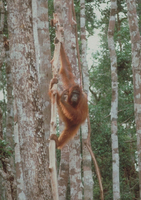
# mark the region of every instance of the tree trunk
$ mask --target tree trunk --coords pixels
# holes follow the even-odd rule
[[[64,146],[61,151],[61,157],[59,170],[58,179],[58,188],[59,198],[62,200],[66,200],[67,197],[66,196],[68,184],[69,172],[69,149],[68,144]],[[58,17],[61,25],[62,27],[64,22],[63,19],[63,3],[60,3],[63,1],[58,0],[54,0],[54,10]],[[60,133],[62,132],[64,128],[64,124],[63,122],[59,120],[59,129]],[[62,81],[59,75],[58,80],[59,78],[58,86],[58,90],[59,90],[61,86],[62,89]],[[66,48],[66,44],[64,40],[64,42]],[[65,29],[64,31],[66,31]],[[58,64],[59,66],[59,63]]]
[[[93,200],[93,179],[91,167],[91,156],[87,148],[86,147],[85,142],[88,136],[88,125],[87,121],[81,126],[82,138],[82,142],[83,160],[83,167],[84,185],[84,200],[90,199],[88,200]],[[88,95],[89,86],[89,82],[88,69],[86,58],[86,53],[87,47],[86,40],[85,21],[86,21],[85,16],[85,0],[81,0],[80,3],[80,18],[81,36],[81,67],[83,70],[83,82],[85,93],[86,91]]]
[[[67,189],[68,185],[69,171],[69,147],[70,146],[66,145],[62,148],[61,153],[61,158],[59,171],[58,182],[59,187],[58,185],[58,187],[60,200],[65,200],[67,199],[66,194]]]
[[[42,101],[43,106],[42,106],[44,122],[44,126],[46,139],[48,139],[50,134],[50,126],[51,108],[50,99],[48,93],[49,84],[52,77],[52,70],[50,60],[51,62],[51,54],[50,43],[49,30],[48,11],[48,5],[46,0],[38,0],[37,3],[37,9],[38,25],[37,23],[38,29],[39,49],[40,61],[39,70],[39,74],[40,90]]]
[[[51,104],[50,99],[48,93],[50,80],[51,80],[52,75],[51,62],[50,64],[51,59],[50,42],[49,32],[48,11],[48,5],[47,1],[43,0],[33,1],[32,7],[33,19],[33,29],[35,45],[36,64],[38,72],[38,77],[39,85],[41,100],[42,100],[41,105],[42,103],[43,121],[44,121],[43,125],[45,132],[45,141],[47,144],[45,150],[47,158],[49,155],[48,148],[49,140],[48,140],[50,133],[50,129],[51,109]],[[49,164],[48,165],[48,160],[46,160],[45,167],[47,166],[47,170],[48,170]],[[50,179],[48,175],[48,183]],[[49,174],[49,170],[47,173]]]
[[[118,111],[118,86],[117,67],[117,58],[114,45],[114,34],[115,22],[115,18],[117,7],[117,1],[115,0],[111,0],[111,7],[109,24],[108,33],[108,44],[110,53],[111,67],[111,72],[112,88],[112,92],[111,111],[111,124],[112,150],[112,157],[113,163],[112,161],[113,171],[113,199],[115,200],[119,200],[120,198],[120,191],[119,172],[119,154],[118,145],[117,126],[117,121],[118,115],[117,117]]]
[[[140,110],[141,106],[141,55],[140,51],[141,47],[140,42],[140,36],[138,24],[136,9],[136,1],[134,0],[127,0],[128,17],[130,32],[131,41],[132,53],[132,65],[133,75],[134,93],[134,103],[135,121],[136,125],[137,141],[138,160],[139,178],[139,186],[140,200],[141,198],[141,108]]]
[[[45,137],[45,133],[43,125],[43,117],[41,103],[41,99],[39,95],[38,71],[37,67],[39,63],[35,63],[38,61],[35,55],[35,49],[37,41],[35,41],[35,35],[34,31],[35,27],[33,24],[32,7],[33,5],[30,0],[9,0],[7,1],[9,17],[8,18],[9,33],[10,39],[10,51],[11,61],[13,80],[14,96],[15,102],[15,107],[16,111],[14,117],[15,130],[14,128],[15,135],[15,139],[17,142],[15,145],[15,149],[18,149],[18,154],[15,150],[17,177],[18,191],[18,199],[36,199],[40,200],[45,199],[52,199],[50,183],[49,179],[49,175],[46,164],[48,159],[45,153],[46,146]]]
[[[81,170],[80,149],[80,139],[79,135],[76,135],[74,139],[61,150],[61,160],[59,174],[59,195],[61,199],[67,199],[65,190],[67,189],[68,179],[68,175],[70,175],[70,193],[71,199],[82,199],[81,175]],[[54,6],[55,12],[59,16],[60,24],[63,24],[62,25],[64,29],[64,38],[65,50],[70,62],[72,66],[73,73],[80,79],[79,72],[78,74],[78,69],[76,69],[76,45],[75,30],[74,28],[75,24],[73,20],[72,11],[72,1],[67,0],[63,0],[63,2],[59,0],[55,0],[54,2]],[[61,188],[63,188],[63,191],[61,191]],[[67,173],[69,172],[70,174]]]
[[[73,1],[67,0],[65,0],[64,3],[64,16],[63,14],[64,22],[64,36],[65,40],[66,48],[65,48],[71,64],[73,72],[76,78],[75,82],[80,84],[80,75],[77,63],[76,54],[76,40],[75,29],[76,24],[73,15],[72,6]],[[81,148],[80,141],[80,131],[78,131],[77,135],[70,141],[69,152],[70,152],[69,159],[69,164],[70,184],[70,192],[71,200],[82,200],[82,191],[81,172],[81,167],[80,146]]]

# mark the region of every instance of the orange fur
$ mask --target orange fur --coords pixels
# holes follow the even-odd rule
[[[59,115],[64,123],[65,123],[65,128],[58,138],[55,137],[57,136],[51,135],[51,139],[54,139],[56,142],[57,148],[60,149],[71,139],[76,135],[78,130],[80,126],[85,120],[87,116],[88,112],[87,95],[82,91],[81,87],[74,82],[74,76],[72,73],[71,65],[67,56],[64,49],[63,45],[61,43],[60,55],[61,65],[60,72],[59,72],[62,78],[63,83],[65,90],[61,94],[61,96],[57,91],[57,99],[58,111]],[[76,95],[77,97],[77,101],[72,102],[72,96],[73,96],[76,91]],[[49,92],[50,94],[53,83],[55,83],[55,79],[54,81],[52,79]],[[65,95],[67,95],[67,99],[66,100]]]
[[[63,44],[61,44],[60,55],[61,67],[59,72],[61,75],[64,87],[64,88],[68,88],[73,85],[75,84],[74,79],[74,75],[72,73],[71,65],[67,56],[65,52],[65,50]]]

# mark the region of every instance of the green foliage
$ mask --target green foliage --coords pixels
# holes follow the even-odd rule
[[[89,3],[86,3],[85,7],[86,11],[86,29],[89,35],[87,36],[93,35],[94,31],[94,28],[96,28],[96,17],[94,12],[94,8],[93,4]]]
[[[136,199],[139,197],[138,178],[138,173],[136,169],[137,165],[136,150],[136,135],[134,114],[133,91],[133,78],[131,64],[131,45],[126,10],[124,6],[126,1],[118,1],[118,7],[120,14],[119,21],[116,22],[114,38],[117,56],[118,87],[119,98],[118,99],[118,136],[119,146],[120,168],[120,177],[121,199]],[[91,125],[91,140],[92,148],[95,154],[101,173],[103,182],[104,194],[104,200],[113,200],[112,177],[112,161],[111,138],[111,122],[110,118],[111,102],[111,74],[109,52],[107,42],[107,33],[109,22],[109,14],[111,14],[107,3],[107,7],[103,10],[101,10],[102,18],[98,23],[101,27],[100,38],[101,38],[100,51],[93,54],[94,63],[91,67],[89,71],[90,81],[90,87],[91,97],[89,102]],[[94,175],[94,199],[100,199],[100,194],[97,177]],[[95,173],[95,169],[93,168],[93,169]]]
[[[8,158],[12,156],[12,150],[10,146],[8,146],[8,143],[4,140],[0,140],[0,159],[4,158]]]
[[[85,6],[86,23],[86,30],[88,34],[88,36],[93,35],[94,31],[94,29],[96,26],[96,16],[94,10],[94,4],[92,2],[94,1],[88,0],[87,0]],[[80,31],[80,0],[74,0],[74,4],[76,16],[77,26],[78,34]]]
[[[110,119],[111,101],[111,74],[109,53],[107,41],[107,34],[109,22],[110,9],[110,0],[99,0],[101,1],[85,0],[86,10],[86,26],[87,36],[94,34],[94,28],[100,28],[100,33],[99,35],[101,39],[100,50],[94,54],[92,54],[94,62],[89,70],[90,84],[90,92],[91,92],[89,104],[91,125],[91,140],[92,148],[95,154],[101,173],[103,184],[105,200],[113,200],[112,175],[112,161],[111,138],[111,123]],[[119,94],[118,105],[118,135],[119,145],[120,167],[120,181],[121,199],[137,199],[139,195],[138,180],[138,174],[136,169],[137,165],[136,150],[136,135],[133,102],[133,80],[131,64],[131,46],[128,23],[127,20],[127,9],[125,0],[117,0],[118,7],[117,20],[115,27],[114,38],[117,57],[117,65]],[[78,38],[80,34],[80,0],[74,0],[74,3],[77,21]],[[94,199],[100,199],[100,194],[98,182],[93,164],[92,164],[94,175]],[[53,0],[49,0],[49,22],[53,17]],[[54,28],[50,27],[51,47],[52,52],[54,47],[53,42],[55,35]],[[95,8],[101,11],[101,21],[97,21],[95,12]],[[60,151],[57,150],[57,157],[60,161]],[[101,3],[105,3],[105,8],[101,8]]]
[[[111,145],[111,139],[110,122],[110,118],[111,94],[111,85],[110,66],[110,62],[108,58],[107,60],[108,55],[106,54],[109,52],[101,50],[101,55],[102,53],[103,57],[101,57],[98,52],[95,56],[97,59],[96,62],[100,63],[96,66],[91,68],[89,72],[90,76],[90,83],[92,91],[94,91],[94,96],[92,92],[92,94],[90,108],[91,127],[92,129],[91,136],[91,140],[92,148],[96,156],[97,161],[99,165],[101,173],[103,180],[104,194],[106,195],[107,199],[111,199],[113,198],[109,195],[112,193],[112,186],[110,181],[108,181],[112,179],[112,167],[111,162],[112,164]],[[100,199],[100,194],[98,182],[97,177],[94,177],[94,184],[95,182],[94,191],[94,199]]]
[[[86,21],[86,30],[88,34],[88,36],[93,35],[94,28],[96,27],[96,17],[94,11],[94,7],[93,3],[90,3],[93,1],[87,0],[85,7]],[[49,0],[48,2],[48,6],[49,24],[50,37],[51,45],[51,52],[53,56],[54,46],[55,30],[55,28],[50,25],[50,22],[52,18],[53,20],[53,15],[54,9],[53,0]],[[80,0],[74,0],[74,6],[76,15],[77,27],[78,33],[78,37],[80,34],[79,35],[80,31]]]

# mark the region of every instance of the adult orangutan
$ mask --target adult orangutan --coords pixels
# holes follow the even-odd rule
[[[65,128],[61,134],[60,134],[59,138],[54,134],[51,135],[50,138],[56,141],[56,145],[58,149],[62,149],[63,146],[71,139],[75,136],[80,126],[85,120],[88,114],[88,112],[87,95],[83,92],[81,87],[77,84],[76,84],[74,80],[74,76],[72,72],[71,65],[65,52],[63,45],[61,43],[60,55],[61,63],[61,67],[59,72],[62,78],[64,88],[66,88],[64,90],[60,95],[58,91],[57,94],[57,103],[59,116],[60,116],[62,120],[65,124]],[[53,78],[51,81],[49,92],[51,95],[51,91],[53,84],[57,82],[57,79]]]

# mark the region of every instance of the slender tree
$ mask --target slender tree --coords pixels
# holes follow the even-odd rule
[[[81,161],[80,146],[81,148],[80,141],[80,132],[79,130],[76,136],[75,136],[73,140],[70,141],[70,147],[69,152],[70,150],[69,159],[69,164],[70,184],[70,192],[71,200],[81,200],[82,198],[82,191],[81,172]],[[75,18],[73,12],[73,1],[66,0],[64,1],[66,6],[64,11],[64,28],[67,27],[69,27],[66,29],[70,31],[69,34],[66,32],[64,32],[65,40],[67,44],[69,44],[68,49],[67,47],[67,52],[69,52],[69,58],[72,66],[73,72],[76,78],[76,83],[80,84],[80,73],[77,62],[76,55],[76,23]]]
[[[117,66],[117,58],[115,50],[114,41],[114,34],[115,22],[115,18],[117,7],[117,1],[115,0],[111,0],[111,7],[109,23],[108,32],[108,44],[110,53],[111,67],[111,74],[112,88],[112,92],[111,111],[111,129],[112,147],[112,157],[113,163],[112,161],[113,171],[113,199],[115,200],[119,200],[120,198],[120,191],[119,172],[119,159],[118,140],[117,131],[118,105],[118,85]]]
[[[84,200],[88,200],[86,199],[92,200],[93,198],[93,180],[91,166],[91,156],[87,148],[86,147],[85,143],[88,136],[88,125],[87,120],[81,127],[82,136],[82,140],[83,158],[83,167],[84,185]],[[84,89],[87,93],[88,95],[89,86],[88,67],[86,59],[86,53],[87,47],[86,36],[85,23],[86,19],[85,12],[85,0],[81,0],[80,3],[80,18],[81,36],[81,65],[83,72],[83,81]]]
[[[71,199],[82,199],[81,175],[81,169],[80,148],[80,139],[79,135],[80,134],[76,135],[74,140],[73,140],[62,149],[61,154],[61,158],[59,174],[59,195],[62,199],[66,199],[66,194],[65,190],[67,189],[68,178],[70,178],[70,193]],[[80,78],[77,67],[76,52],[76,46],[75,29],[76,23],[74,19],[73,20],[72,1],[67,0],[63,0],[63,4],[61,0],[55,0],[54,3],[54,9],[56,14],[57,12],[57,16],[59,16],[60,23],[63,27],[64,31],[64,44],[66,53],[72,66],[73,72],[80,81]]]
[[[140,48],[141,50],[140,41],[140,36],[138,24],[136,8],[136,1],[134,0],[127,0],[128,18],[129,25],[130,31],[131,42],[132,52],[132,62],[133,76],[134,94],[134,105],[135,121],[136,125],[137,141],[138,160],[139,178],[139,187],[140,199],[141,197],[141,108],[140,110],[141,106],[141,57]]]
[[[68,197],[66,197],[68,184],[69,174],[69,145],[66,145],[62,148],[61,153],[61,157],[59,170],[58,179],[58,186],[59,198],[63,200],[64,200]],[[64,13],[63,9],[63,5],[60,0],[54,0],[54,12],[56,13],[62,27],[64,26],[63,13]],[[64,125],[62,121],[60,119],[59,122],[59,128],[60,134],[64,128]],[[62,89],[62,83],[60,77],[57,78],[59,79],[58,86],[58,90],[59,90],[61,86]],[[65,43],[65,37],[63,43],[64,41],[65,50],[69,49],[69,44]],[[67,27],[65,30],[64,28],[64,32],[68,31]],[[60,67],[60,63],[58,63],[58,67]]]

